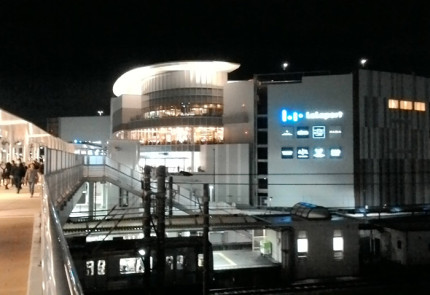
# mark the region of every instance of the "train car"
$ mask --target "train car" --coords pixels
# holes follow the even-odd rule
[[[164,277],[162,278],[163,286],[159,285],[160,279],[157,272],[158,268],[157,261],[159,245],[156,238],[131,240],[120,239],[96,242],[85,242],[85,238],[69,238],[69,248],[80,278],[85,294],[118,294],[125,291],[137,291],[145,293],[145,289],[158,289],[163,288],[167,294],[171,290],[179,291],[183,290],[189,293],[200,294],[203,287],[204,267],[203,237],[178,237],[176,238],[165,238],[164,243]],[[208,242],[209,263],[208,276],[208,285],[211,280],[213,273],[212,246]],[[149,281],[145,280],[145,266],[144,259],[146,250],[150,253]]]

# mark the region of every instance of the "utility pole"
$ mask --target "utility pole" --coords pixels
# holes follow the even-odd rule
[[[144,239],[146,243],[147,247],[145,250],[144,259],[143,264],[144,262],[144,285],[146,290],[151,291],[151,281],[150,260],[151,248],[149,247],[151,243],[151,227],[150,223],[151,219],[151,196],[152,194],[150,186],[150,182],[151,166],[145,165],[142,185],[143,193],[143,205],[144,209],[143,216],[143,223]]]
[[[169,190],[169,196],[168,200],[169,214],[170,218],[173,214],[173,177],[171,176],[169,176],[168,186]]]
[[[157,260],[156,264],[157,274],[157,289],[159,294],[164,294],[164,286],[165,264],[165,213],[166,187],[165,183],[166,179],[166,166],[159,166],[156,170],[157,183],[156,204],[157,231]]]
[[[204,295],[208,294],[209,290],[209,279],[210,261],[209,257],[211,253],[210,254],[209,247],[209,192],[209,188],[208,184],[204,184],[203,189],[203,260],[203,287],[202,294]]]

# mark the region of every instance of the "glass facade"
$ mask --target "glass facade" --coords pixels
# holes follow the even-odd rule
[[[116,133],[115,137],[118,139],[138,140],[142,145],[165,145],[188,144],[216,144],[223,143],[224,139],[224,127],[203,127],[183,126],[181,127],[171,127],[149,128],[130,130]]]

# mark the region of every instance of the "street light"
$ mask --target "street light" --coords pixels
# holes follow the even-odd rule
[[[360,61],[361,66],[364,67],[365,67],[366,64],[368,60],[365,58],[361,58]]]
[[[288,66],[289,66],[288,62],[284,62],[282,65],[283,70],[285,71]]]

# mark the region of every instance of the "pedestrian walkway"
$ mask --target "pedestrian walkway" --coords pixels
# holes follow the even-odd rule
[[[42,186],[37,185],[33,198],[30,198],[29,188],[25,184],[18,195],[15,187],[10,187],[7,191],[3,185],[0,188],[0,295],[37,295],[42,294],[40,254],[40,223]]]

